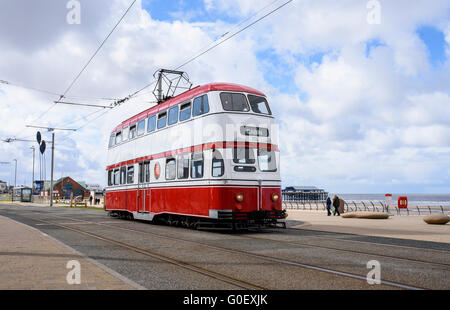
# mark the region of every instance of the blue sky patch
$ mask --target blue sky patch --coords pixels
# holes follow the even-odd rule
[[[296,66],[290,63],[276,52],[274,49],[270,48],[270,49],[261,50],[256,53],[256,55],[261,64],[261,69],[263,72],[265,80],[272,85],[276,86],[279,90],[279,91],[290,94],[295,94],[299,91],[295,83],[295,72]]]
[[[377,39],[373,39],[371,40],[366,42],[366,58],[369,58],[372,49],[381,46],[386,46],[386,44]]]
[[[226,22],[233,23],[239,22],[239,20],[223,14],[223,13],[213,9],[207,11],[203,0],[178,0],[174,1],[160,0],[142,0],[142,8],[146,10],[151,15],[152,19],[169,22],[172,22],[176,20],[181,20],[193,22],[216,22],[218,19]]]
[[[428,49],[429,53],[429,59],[431,64],[435,67],[445,62],[446,58],[446,45],[445,36],[443,32],[434,27],[430,26],[422,26],[416,31],[421,40],[424,42]]]

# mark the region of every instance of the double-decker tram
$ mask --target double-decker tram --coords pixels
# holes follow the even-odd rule
[[[271,110],[265,95],[259,91],[246,86],[224,83],[214,83],[196,87],[158,104],[123,122],[113,130],[109,140],[105,208],[111,215],[195,228],[225,227],[242,228],[257,226],[285,226],[285,212],[282,208],[280,170],[276,128]]]

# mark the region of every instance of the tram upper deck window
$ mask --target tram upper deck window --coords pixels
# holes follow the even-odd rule
[[[130,140],[135,138],[137,135],[137,131],[136,124],[135,124],[131,126],[130,125],[129,136]]]
[[[198,116],[209,112],[209,104],[207,95],[206,94],[202,96],[195,98],[193,102],[193,116]]]
[[[266,98],[259,96],[252,95],[248,95],[248,98],[252,111],[256,113],[262,114],[271,115],[271,113],[269,105],[266,99]]]
[[[110,138],[109,143],[109,147],[115,146],[114,145],[115,139],[115,135],[111,135]]]
[[[238,147],[233,149],[233,162],[237,164],[255,164],[255,160],[254,153],[253,149],[242,147]]]
[[[191,177],[194,178],[201,178],[203,177],[203,173],[204,161],[203,154],[202,152],[200,153],[192,153],[191,158]]]
[[[165,112],[167,111],[163,112],[158,115],[157,128],[160,129],[165,127],[167,122],[167,112]]]
[[[264,172],[275,172],[277,171],[277,167],[275,153],[274,151],[270,151],[263,149],[259,149],[258,152],[258,165],[260,170]]]
[[[121,140],[125,141],[128,140],[129,132],[129,127],[127,127],[123,129],[122,132],[122,137],[123,139]]]
[[[170,108],[169,112],[168,121],[168,125],[172,125],[178,122],[178,113],[179,109],[178,104],[177,106]]]
[[[189,119],[191,116],[191,104],[189,101],[188,103],[182,104],[180,108],[180,114],[179,118],[181,122],[182,121]]]
[[[249,111],[247,100],[245,95],[240,93],[221,93],[220,96],[222,104],[224,110],[229,111],[236,111],[245,112]]]
[[[153,132],[156,128],[156,115],[154,115],[148,118],[147,132]]]
[[[140,120],[137,126],[137,135],[139,136],[144,134],[145,132],[145,120],[141,120],[141,122]]]
[[[118,144],[122,142],[122,132],[120,131],[116,133],[115,140],[115,144]]]

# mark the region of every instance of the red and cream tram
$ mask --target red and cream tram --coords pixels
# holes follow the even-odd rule
[[[285,211],[282,210],[280,173],[276,126],[268,103],[264,94],[254,89],[236,84],[214,83],[196,87],[161,103],[123,122],[114,129],[110,137],[108,152],[107,181],[105,208],[111,215],[181,225],[188,227],[210,226],[243,227],[280,224],[284,226]]]

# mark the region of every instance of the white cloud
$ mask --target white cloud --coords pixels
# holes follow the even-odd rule
[[[381,25],[368,25],[366,2],[353,0],[333,1],[298,0],[293,2],[248,30],[183,68],[197,84],[219,81],[245,84],[263,91],[268,95],[281,127],[280,137],[282,176],[285,184],[313,184],[334,191],[380,191],[393,184],[428,184],[427,190],[446,188],[439,177],[440,171],[450,160],[450,145],[448,124],[450,83],[448,60],[442,68],[434,69],[428,64],[427,48],[414,31],[420,26],[428,23],[444,31],[449,46],[448,1],[436,0],[431,6],[428,1],[382,1]],[[1,78],[41,88],[63,92],[128,6],[130,1],[121,0],[94,2],[82,1],[82,26],[70,26],[65,23],[65,10],[54,6],[52,0],[44,0],[44,9],[35,9],[36,17],[28,21],[26,31],[15,22],[20,15],[17,11],[29,2],[19,1],[16,7],[0,7],[0,29],[13,29],[8,34],[0,31],[0,58]],[[160,67],[172,68],[213,42],[216,37],[231,26],[222,21],[203,23],[192,21],[157,21],[138,2],[75,85],[68,96],[120,98],[151,82],[153,73]],[[153,99],[149,88],[147,93],[115,109],[89,126],[63,140],[66,133],[57,133],[58,164],[66,167],[64,172],[91,183],[104,183],[106,145],[110,131],[121,121],[148,107]],[[19,134],[33,138],[35,130],[23,128],[50,106],[57,97],[2,86],[0,121],[3,125],[0,132],[2,138]],[[293,79],[300,93],[282,93],[280,85],[271,84],[257,53],[269,48],[294,69]],[[205,9],[243,19],[273,1],[204,0]],[[39,123],[43,125],[61,126],[93,111],[57,105]],[[5,161],[18,156],[21,162],[29,162],[30,154],[24,145],[1,143],[0,147]],[[323,53],[323,58],[314,65],[304,61],[311,56]],[[367,58],[365,45],[372,40],[380,42],[381,46],[373,46]],[[258,16],[284,2],[279,1]],[[22,167],[30,174],[30,163]],[[40,39],[26,42],[32,36]],[[72,126],[82,126],[82,120]]]

